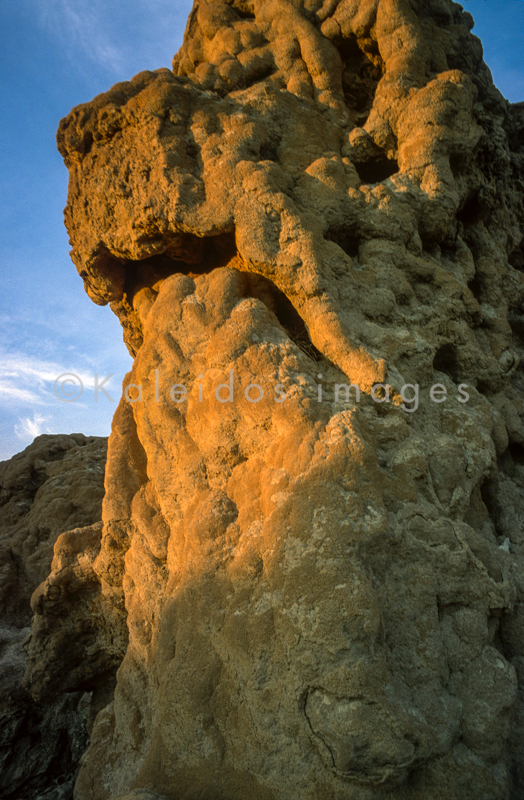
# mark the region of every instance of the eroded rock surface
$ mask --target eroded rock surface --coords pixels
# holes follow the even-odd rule
[[[36,703],[21,685],[25,669],[24,641],[30,635],[31,609],[31,594],[50,572],[54,544],[62,531],[75,527],[86,526],[100,519],[107,439],[74,435],[42,435],[21,453],[0,464],[0,796],[6,800],[31,800],[48,790],[56,794],[49,794],[49,800],[70,796],[75,769],[87,744],[86,722],[90,707],[90,697],[76,687],[72,694],[60,694],[44,705]]]
[[[129,641],[113,700],[99,713],[75,791],[77,800],[148,796],[269,800],[518,799],[524,791],[522,682],[524,678],[523,554],[524,458],[522,344],[524,307],[522,182],[524,107],[509,105],[494,87],[468,13],[449,0],[198,0],[172,71],[146,72],[73,110],[59,128],[58,143],[71,175],[66,221],[76,265],[94,302],[113,304],[135,360],[109,443],[101,550],[96,556],[76,538],[69,557],[59,553],[42,595],[56,617],[76,614],[76,601],[61,606],[60,569],[69,569],[74,598],[98,582],[96,614],[106,620],[127,618]],[[93,635],[98,653],[111,651],[106,623]],[[46,663],[59,676],[62,661],[58,650]]]

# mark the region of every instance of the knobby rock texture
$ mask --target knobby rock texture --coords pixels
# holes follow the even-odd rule
[[[524,426],[524,275],[523,219],[524,105],[508,103],[494,87],[468,12],[446,0],[196,0],[173,69],[143,72],[72,111],[61,123],[57,143],[71,174],[66,218],[76,266],[93,301],[113,306],[134,361],[109,439],[100,551],[90,536],[71,535],[56,548],[52,573],[38,590],[26,681],[37,697],[94,684],[120,662],[114,699],[98,713],[75,789],[75,800],[138,799],[208,800],[498,800],[524,797]],[[48,628],[69,640],[70,653],[49,644]],[[91,632],[84,642],[80,617]]]
[[[59,800],[71,796],[72,784],[79,759],[87,745],[87,724],[93,697],[93,688],[75,686],[71,693],[61,693],[52,698],[48,692],[44,703],[36,702],[21,684],[25,669],[24,642],[28,641],[31,631],[31,596],[50,572],[54,546],[62,532],[75,529],[63,535],[86,537],[86,532],[98,531],[98,550],[101,537],[101,510],[107,442],[105,438],[74,435],[42,435],[21,453],[0,464],[0,795],[3,800],[32,800],[43,795],[48,800]],[[52,612],[46,619],[46,634],[54,629]]]

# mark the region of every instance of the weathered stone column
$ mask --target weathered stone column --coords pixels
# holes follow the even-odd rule
[[[495,90],[468,12],[446,0],[197,0],[172,70],[142,73],[71,112],[61,124],[57,140],[71,175],[66,219],[74,261],[94,302],[112,304],[135,360],[109,441],[102,547],[93,567],[101,586],[97,607],[126,613],[129,644],[119,672],[114,700],[99,713],[76,789],[75,800],[103,800],[119,796],[227,800],[517,799],[524,790],[521,682],[524,678],[523,556],[524,456],[522,345],[524,292],[522,234],[523,111]]]

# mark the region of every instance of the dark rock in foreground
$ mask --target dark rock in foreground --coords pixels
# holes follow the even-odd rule
[[[38,704],[21,685],[25,670],[24,640],[29,636],[32,613],[30,605],[31,594],[50,572],[54,544],[63,531],[89,525],[100,519],[107,444],[107,439],[74,435],[42,435],[21,453],[0,464],[0,795],[3,800],[34,800],[41,795],[48,800],[63,800],[72,795],[73,781],[82,754],[88,743],[87,723],[91,704],[91,691],[79,690],[58,696],[50,703]]]

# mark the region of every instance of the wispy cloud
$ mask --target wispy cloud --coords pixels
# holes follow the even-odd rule
[[[109,433],[110,421],[120,397],[120,385],[123,375],[116,366],[112,369],[102,364],[92,366],[90,360],[80,354],[65,352],[53,359],[18,351],[4,352],[0,349],[0,460],[10,457],[37,437],[43,433],[65,433],[82,431],[88,434],[105,435]],[[94,391],[97,373],[99,387],[98,398]],[[115,376],[106,381],[107,376],[113,372]],[[109,397],[103,393],[107,390]]]
[[[12,406],[15,404],[35,406],[45,406],[56,405],[58,399],[54,391],[55,383],[59,377],[68,374],[74,376],[76,385],[88,391],[94,388],[96,370],[92,372],[87,371],[85,366],[75,365],[65,365],[57,361],[44,360],[21,353],[14,353],[0,353],[0,404]],[[106,389],[114,387],[118,382],[117,378],[113,378],[103,384]],[[107,373],[100,369],[100,384],[105,378]],[[60,393],[62,397],[67,397],[67,390]]]
[[[62,46],[66,48],[70,56],[78,61],[87,60],[93,62],[115,73],[121,72],[125,66],[125,57],[123,51],[116,43],[104,20],[104,4],[96,0],[50,0],[46,3],[38,5],[41,21],[49,33],[60,39]]]
[[[30,391],[5,382],[5,379],[0,378],[0,404],[3,401],[9,404],[15,403],[32,405],[41,403],[41,400],[38,395]]]
[[[0,404],[12,406],[13,404],[26,405],[45,405],[47,390],[46,385],[55,380],[60,373],[56,371],[58,365],[29,357],[23,354],[5,353],[0,355]]]
[[[47,35],[54,40],[80,73],[88,72],[90,65],[95,65],[108,71],[114,80],[127,80],[138,71],[170,65],[172,57],[181,44],[187,18],[193,4],[192,0],[138,0],[128,5],[108,3],[103,0],[47,0],[46,4],[38,0],[32,0],[35,13]]]
[[[49,417],[44,417],[34,412],[31,420],[29,417],[19,419],[19,423],[14,426],[15,433],[18,438],[23,441],[31,441],[35,438],[43,433],[51,433],[51,430],[43,424],[49,421]]]

